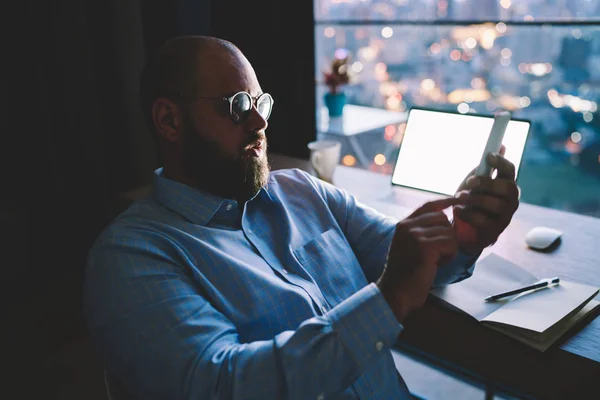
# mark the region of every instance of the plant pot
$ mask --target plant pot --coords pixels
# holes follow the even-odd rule
[[[344,105],[346,104],[346,94],[342,92],[334,93],[329,92],[325,94],[324,99],[325,104],[328,110],[329,117],[337,117],[342,116],[343,112]]]

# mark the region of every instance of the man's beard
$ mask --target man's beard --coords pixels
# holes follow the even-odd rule
[[[183,163],[187,173],[193,180],[198,189],[203,190],[222,197],[235,199],[241,204],[255,196],[261,188],[266,185],[269,175],[270,168],[268,163],[266,139],[263,134],[254,133],[239,151],[238,155],[234,157],[226,154],[217,142],[203,139],[190,122],[184,132]],[[253,157],[244,150],[247,146],[257,142],[260,138],[262,140],[263,152],[260,157]]]

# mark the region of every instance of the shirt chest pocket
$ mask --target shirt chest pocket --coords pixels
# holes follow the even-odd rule
[[[336,305],[366,285],[367,281],[352,249],[343,236],[334,229],[330,229],[293,251],[296,258],[305,270],[315,281],[331,306]]]

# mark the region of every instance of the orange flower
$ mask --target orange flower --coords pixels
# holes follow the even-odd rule
[[[349,55],[344,56],[346,57],[340,58],[334,58],[331,65],[331,70],[324,73],[325,84],[328,86],[331,93],[338,93],[339,88],[343,85],[350,83],[350,77],[348,71],[348,67]]]

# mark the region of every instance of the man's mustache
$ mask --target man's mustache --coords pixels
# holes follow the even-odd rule
[[[244,149],[248,149],[259,146],[260,145],[264,145],[266,141],[266,136],[264,132],[258,132],[258,131],[253,133],[249,140],[243,147]]]

